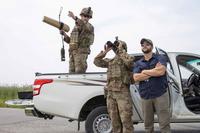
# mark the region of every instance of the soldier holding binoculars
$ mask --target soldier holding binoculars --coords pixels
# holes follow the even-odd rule
[[[114,43],[108,41],[104,47],[104,51],[102,51],[96,56],[94,60],[94,64],[99,67],[106,68],[108,68],[107,73],[107,84],[105,88],[107,105],[108,112],[111,119],[113,131],[115,133],[133,133],[132,106],[132,101],[130,93],[129,87],[131,83],[132,75],[131,71],[132,69],[134,57],[131,56],[127,54],[127,46],[125,42],[117,39]],[[106,56],[106,55],[111,49],[115,52],[116,56],[112,59],[103,58]]]

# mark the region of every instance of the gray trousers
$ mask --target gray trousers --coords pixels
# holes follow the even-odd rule
[[[167,92],[162,95],[161,96],[154,99],[142,99],[142,107],[143,111],[144,119],[145,132],[148,133],[153,133],[154,131],[154,114],[156,111],[157,117],[158,115],[158,120],[161,132],[162,133],[171,133],[170,126],[170,113],[169,100],[169,96],[168,92]]]

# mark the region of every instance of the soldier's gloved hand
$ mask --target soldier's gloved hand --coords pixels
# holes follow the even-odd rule
[[[104,58],[106,56],[106,52],[105,51],[101,51],[95,58]]]
[[[60,30],[60,34],[62,35],[66,35],[65,34],[64,30]]]
[[[108,52],[113,48],[109,47],[104,47],[105,50],[100,52],[95,58],[104,58]]]
[[[106,51],[103,51],[107,53],[113,48],[106,44],[104,46],[104,50]]]
[[[69,11],[68,14],[68,16],[74,19],[75,19],[75,17],[72,11]]]

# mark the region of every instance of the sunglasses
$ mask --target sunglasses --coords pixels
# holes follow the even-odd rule
[[[89,18],[91,17],[88,15],[83,14],[82,16]]]
[[[144,47],[146,45],[147,46],[151,46],[151,44],[147,43],[143,44],[145,43],[141,44],[141,47]]]

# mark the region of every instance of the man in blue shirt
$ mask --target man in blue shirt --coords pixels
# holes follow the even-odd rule
[[[141,43],[141,47],[143,54],[144,52],[144,57],[136,62],[133,71],[133,77],[135,82],[139,82],[139,93],[141,97],[143,113],[144,117],[144,124],[146,133],[153,133],[154,131],[154,125],[153,127],[154,119],[154,112],[156,112],[161,132],[162,133],[171,133],[170,128],[170,119],[169,100],[169,96],[167,91],[168,83],[167,85],[166,69],[167,63],[166,65],[166,60],[164,56],[155,54],[152,52],[153,48],[153,43],[150,39],[143,38],[140,43]]]

